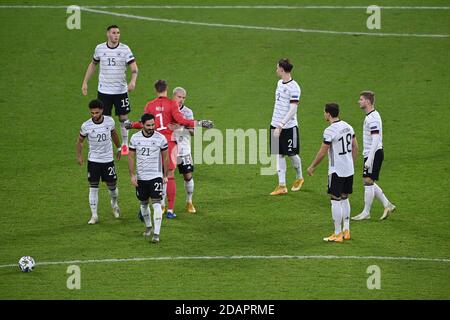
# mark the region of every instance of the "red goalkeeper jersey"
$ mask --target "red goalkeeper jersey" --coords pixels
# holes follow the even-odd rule
[[[157,131],[166,136],[166,138],[171,137],[172,131],[168,126],[171,123],[176,123],[188,127],[195,127],[195,121],[186,119],[180,111],[178,105],[175,101],[171,100],[166,97],[159,97],[149,102],[148,102],[144,109],[144,113],[153,114],[155,118],[155,126]],[[142,128],[142,123],[133,123],[133,128]]]

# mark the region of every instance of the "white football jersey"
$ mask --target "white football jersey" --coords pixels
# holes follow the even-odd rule
[[[299,86],[296,81],[292,79],[285,83],[280,79],[277,84],[277,88],[275,94],[275,102],[271,125],[276,128],[284,118],[288,112],[290,107],[290,102],[297,102],[300,100],[301,90]],[[293,127],[298,126],[297,116],[296,114],[286,122],[283,129],[288,129]]]
[[[161,151],[167,150],[168,146],[167,140],[163,135],[156,131],[154,131],[153,135],[149,137],[145,137],[142,131],[140,131],[132,135],[129,145],[130,150],[134,150],[136,153],[136,163],[137,179],[146,181],[154,179],[159,177],[163,178],[162,158]]]
[[[375,110],[374,110],[367,114],[364,121],[363,130],[363,156],[366,157],[368,156],[372,147],[372,143],[373,139],[372,137],[372,133],[378,133],[380,136],[380,140],[377,146],[376,150],[383,149],[382,138],[382,121],[379,113]]]
[[[111,137],[111,133],[115,128],[115,122],[113,118],[105,115],[101,123],[97,123],[93,122],[92,118],[84,122],[81,127],[80,131],[80,135],[87,138],[89,146],[88,160],[94,162],[102,163],[106,163],[110,162],[114,160],[113,155],[113,150]]]
[[[173,131],[173,137],[177,143],[177,150],[178,148],[177,156],[181,157],[182,156],[190,155],[191,153],[191,136],[189,131],[186,127],[182,126],[181,128]],[[183,105],[180,109],[180,111],[186,119],[193,120],[194,120],[194,116],[192,110],[189,108]]]
[[[354,165],[352,155],[352,140],[355,135],[353,128],[347,123],[344,121],[340,120],[333,123],[324,130],[323,142],[330,145],[328,153],[329,159],[329,168],[328,173],[329,175],[335,173],[340,177],[348,177],[354,175]]]
[[[105,94],[122,94],[128,91],[126,76],[127,65],[133,62],[135,59],[129,47],[123,43],[119,43],[117,47],[113,48],[108,46],[107,42],[104,43],[100,44],[95,48],[95,51],[93,57],[94,61],[99,62],[100,66],[99,76],[98,91]]]

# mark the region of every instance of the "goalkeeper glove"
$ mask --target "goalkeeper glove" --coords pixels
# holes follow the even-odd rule
[[[208,129],[213,128],[214,124],[213,123],[211,120],[199,120],[198,122],[197,120],[197,125]]]

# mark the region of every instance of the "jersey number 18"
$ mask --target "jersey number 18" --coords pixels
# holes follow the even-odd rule
[[[351,145],[351,139],[352,137],[350,133],[346,135],[346,146],[344,142],[344,137],[342,137],[337,141],[341,141],[342,145],[342,152],[339,153],[339,155],[344,155],[348,152],[349,154],[352,150]]]

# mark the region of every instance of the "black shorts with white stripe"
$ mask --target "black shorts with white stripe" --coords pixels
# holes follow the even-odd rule
[[[104,105],[103,115],[111,116],[112,112],[112,107],[114,104],[115,110],[115,115],[117,116],[121,115],[125,115],[131,112],[131,106],[129,100],[128,93],[118,94],[105,94],[98,91],[98,99],[102,101]]]
[[[111,183],[117,181],[117,174],[116,174],[114,162],[102,163],[88,161],[87,165],[88,177],[88,181],[92,183],[100,182],[100,178],[104,182],[109,182]]]
[[[290,128],[286,129],[282,129],[281,133],[279,138],[274,137],[273,133],[276,127],[270,126],[270,138],[271,154],[277,154],[282,155],[293,156],[299,154],[300,148],[299,135],[299,131],[297,126]]]
[[[334,173],[328,176],[328,188],[327,190],[328,194],[335,196],[335,197],[339,198],[344,194],[352,194],[353,188],[353,175],[352,175],[348,177],[340,177],[335,173]]]
[[[383,149],[380,149],[375,152],[374,159],[372,167],[370,171],[363,166],[363,177],[368,177],[375,181],[379,180],[379,177],[382,165],[384,158],[384,153]],[[364,158],[364,163],[366,162],[367,158]]]
[[[163,190],[163,179],[161,178],[155,178],[151,180],[138,180],[138,187],[136,187],[136,194],[137,198],[141,201],[148,201],[149,199],[158,200],[162,200]]]

